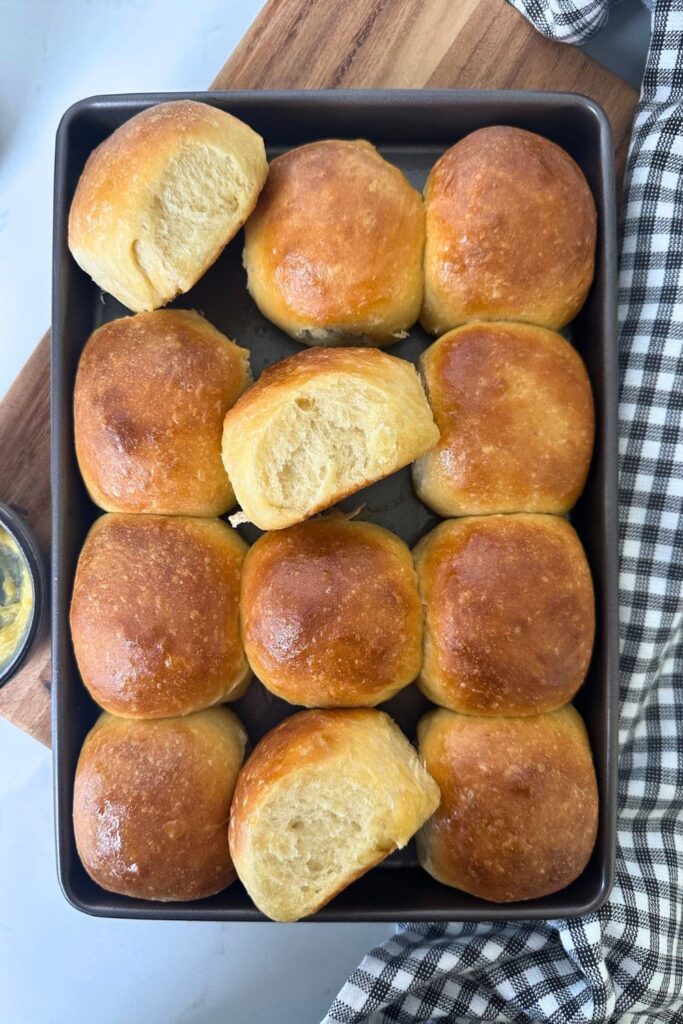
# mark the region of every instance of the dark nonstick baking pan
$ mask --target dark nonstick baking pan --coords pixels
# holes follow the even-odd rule
[[[586,722],[593,747],[600,794],[600,823],[596,848],[583,875],[561,892],[533,901],[501,905],[488,903],[438,883],[418,867],[412,843],[349,887],[313,918],[320,921],[438,920],[497,920],[563,917],[591,912],[606,899],[613,875],[617,754],[616,731],[618,705],[617,490],[616,396],[617,392],[615,190],[610,127],[602,109],[590,100],[574,94],[482,91],[395,91],[251,92],[95,97],[69,108],[58,129],[56,153],[52,359],[53,635],[53,730],[58,871],[65,896],[76,908],[101,916],[238,921],[262,919],[239,882],[212,898],[189,903],[152,903],[106,893],[87,877],[76,852],[71,813],[74,772],[82,741],[98,714],[79,677],[70,642],[68,612],[77,557],[88,528],[99,512],[89,500],[79,475],[73,446],[72,394],[79,355],[90,333],[103,323],[130,312],[91,282],[70,257],[67,246],[67,215],[76,184],[89,152],[128,118],[151,105],[171,99],[191,98],[213,104],[241,118],[264,136],[270,156],[311,140],[329,137],[368,138],[421,189],[432,165],[446,148],[474,129],[493,124],[514,125],[537,132],[565,147],[585,172],[597,203],[599,225],[596,276],[587,304],[571,326],[571,338],[585,360],[594,390],[597,415],[596,449],[586,489],[571,517],[587,551],[596,587],[598,635],[589,675],[575,702]],[[254,376],[271,363],[302,349],[261,316],[247,293],[241,261],[242,234],[236,237],[202,280],[173,305],[198,309],[225,334],[250,350]],[[409,470],[404,470],[343,502],[348,509],[364,505],[364,517],[388,527],[412,545],[438,521],[412,492]],[[235,707],[253,742],[294,709],[273,697],[256,680]],[[411,738],[427,703],[412,685],[385,706]],[[389,351],[413,362],[432,340],[417,327]],[[239,531],[251,542],[259,532],[246,526]]]

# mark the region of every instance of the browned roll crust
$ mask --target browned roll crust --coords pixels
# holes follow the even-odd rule
[[[272,161],[269,177],[256,209],[246,226],[244,258],[250,292],[263,314],[296,339],[310,345],[361,344],[384,346],[397,341],[418,318],[423,292],[422,265],[425,231],[421,198],[399,169],[384,161],[373,146],[366,141],[322,140],[291,150]]]
[[[433,414],[442,437],[438,445],[414,465],[413,477],[418,496],[441,516],[480,515],[509,512],[565,513],[572,507],[584,488],[592,454],[595,425],[591,386],[583,362],[574,348],[558,334],[528,325],[497,322],[466,325],[447,334],[422,353],[420,367]]]
[[[194,311],[164,310],[118,319],[93,332],[82,353],[75,382],[74,407],[76,449],[81,472],[93,501],[107,511],[213,516],[222,514],[234,504],[234,494],[221,460],[222,419],[250,382],[248,352],[234,344]]]
[[[489,715],[530,715],[553,710],[572,698],[585,678],[591,656],[595,629],[594,595],[589,567],[579,538],[565,519],[537,514],[465,518],[442,523],[421,540],[414,552],[420,592],[425,608],[425,648],[419,687],[431,701],[462,713]]]
[[[436,880],[484,899],[505,902],[539,898],[568,886],[584,870],[595,844],[598,818],[598,791],[588,738],[581,717],[570,704],[549,714],[525,718],[480,718],[438,709],[425,716],[418,725],[419,748],[428,770],[441,788],[441,805],[417,836],[419,862]]]
[[[134,312],[147,311],[161,306],[192,287],[215,260],[252,211],[269,170],[262,138],[239,119],[210,105],[182,99],[156,105],[130,118],[90,154],[78,183],[69,215],[68,245],[77,263],[103,288]]]
[[[230,850],[240,879],[259,910],[276,920],[293,921],[317,911],[345,887],[407,842],[439,804],[439,790],[403,733],[387,714],[371,708],[303,711],[284,720],[261,739],[240,774],[232,807],[229,834]]]
[[[241,566],[247,546],[235,531],[219,520],[127,515],[106,515],[97,520],[87,537],[79,559],[73,590],[70,619],[75,653],[82,679],[94,699],[109,712],[133,718],[155,718],[185,714],[225,701],[236,699],[244,693],[250,675],[239,632],[239,599]]]
[[[480,319],[506,319],[529,322],[557,330],[569,322],[582,307],[593,279],[597,217],[594,199],[582,171],[563,149],[541,136],[516,128],[499,126],[476,130],[446,151],[430,172],[425,191],[427,236],[425,252],[425,296],[421,319],[424,328],[437,335],[463,322]]]
[[[377,525],[330,516],[262,536],[249,551],[243,568],[241,613],[244,644],[252,670],[270,691],[292,703],[312,707],[372,706],[388,699],[417,676],[422,660],[422,610],[410,551],[398,537]]]
[[[166,901],[200,899],[225,889],[236,877],[229,850],[228,823],[231,800],[245,748],[246,734],[236,715],[220,707],[184,717],[145,722],[123,719],[103,713],[85,740],[76,770],[73,812],[76,843],[83,866],[94,881],[108,891],[142,899]]]

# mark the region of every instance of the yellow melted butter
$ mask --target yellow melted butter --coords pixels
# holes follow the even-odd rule
[[[28,628],[34,603],[33,583],[26,559],[18,544],[8,531],[0,526],[0,670],[8,663],[22,642]]]

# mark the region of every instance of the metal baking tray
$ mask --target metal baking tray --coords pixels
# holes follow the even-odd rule
[[[81,101],[67,111],[58,129],[56,149],[52,352],[53,646],[53,732],[58,873],[67,900],[81,911],[111,917],[240,921],[263,919],[238,881],[217,896],[190,903],[152,903],[106,893],[87,877],[76,852],[71,813],[74,772],[82,741],[98,714],[79,677],[70,642],[68,612],[76,561],[87,530],[99,512],[88,499],[78,471],[73,445],[72,394],[78,359],[88,336],[100,324],[130,312],[94,285],[70,257],[67,247],[67,216],[76,184],[89,152],[128,118],[155,103],[187,97],[212,104],[241,118],[264,136],[270,157],[294,146],[323,137],[367,138],[421,190],[431,166],[445,149],[474,129],[493,124],[514,125],[540,133],[567,149],[587,175],[598,208],[598,242],[595,280],[586,305],[571,327],[571,338],[585,360],[595,393],[597,417],[596,447],[587,486],[571,517],[586,549],[595,582],[597,605],[597,637],[589,675],[575,702],[587,724],[594,753],[600,796],[599,834],[593,856],[581,877],[560,893],[516,904],[492,904],[439,884],[418,866],[413,843],[355,882],[312,919],[320,921],[498,920],[565,917],[594,911],[607,897],[613,877],[615,839],[618,687],[617,492],[617,383],[615,187],[610,126],[602,109],[590,99],[574,94],[491,91],[387,91],[278,91],[102,96]],[[240,233],[199,283],[172,305],[198,309],[225,334],[250,350],[255,377],[267,365],[302,349],[259,314],[246,290]],[[341,503],[348,508],[364,505],[364,517],[390,528],[411,545],[436,524],[436,518],[416,499],[406,469]],[[247,727],[252,742],[295,709],[272,696],[255,680],[244,698],[232,705]],[[411,738],[427,703],[413,685],[384,705]],[[388,351],[413,362],[432,340],[418,327]],[[259,532],[249,527],[239,529],[252,542]]]

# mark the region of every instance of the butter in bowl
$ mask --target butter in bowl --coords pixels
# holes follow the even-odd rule
[[[43,616],[46,591],[45,575],[41,557],[34,535],[21,515],[9,506],[0,502],[0,687],[7,683],[20,667],[38,637]]]

